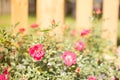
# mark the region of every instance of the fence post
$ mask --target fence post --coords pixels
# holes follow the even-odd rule
[[[28,23],[27,25],[28,17],[28,0],[11,0],[11,13],[12,25],[15,25],[16,23],[20,23],[19,24],[15,30],[15,33],[18,32],[19,29],[21,28],[25,28],[27,30]]]
[[[76,29],[79,31],[82,29],[90,28],[91,26],[91,21],[93,6],[93,0],[76,0]]]
[[[117,32],[118,28],[118,18],[119,4],[119,0],[103,0],[103,20],[102,25],[103,33],[102,34],[103,38],[110,40],[113,44],[114,45],[116,46],[117,44],[117,34],[118,30]]]
[[[0,0],[0,15],[2,15],[2,0]]]
[[[62,26],[61,26],[64,22],[64,4],[65,0],[37,0],[37,23],[39,24],[41,29],[46,29],[50,27],[48,26],[52,23],[51,22],[53,19],[57,22],[59,22],[59,24],[58,28],[55,29],[55,33],[59,34],[57,35],[62,35],[62,31],[60,30],[62,30]]]

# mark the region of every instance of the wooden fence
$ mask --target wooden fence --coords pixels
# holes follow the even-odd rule
[[[10,14],[10,8],[11,4],[10,6],[10,0],[0,0],[0,15],[3,14]]]
[[[61,34],[62,24],[64,24],[64,10],[65,0],[37,0],[36,12],[37,14],[37,21],[36,21],[40,26],[40,27],[44,29],[47,28],[50,23],[52,19],[55,19],[58,23],[59,21],[61,26],[57,29],[57,32]],[[118,20],[118,16],[119,0],[103,0],[103,17],[104,21],[102,22],[102,26],[103,30],[105,30],[102,35],[103,35],[103,37],[108,39],[112,41],[114,44],[115,45],[117,44],[117,40]],[[90,28],[92,24],[91,23],[89,19],[91,16],[92,18],[93,4],[93,0],[76,0],[76,28],[79,32],[80,29],[89,28]],[[15,24],[16,22],[20,22],[20,24],[19,28],[22,27],[26,28],[27,30],[28,26],[27,24],[28,18],[28,0],[11,0],[11,8],[12,24]],[[16,30],[18,30],[17,28]]]
[[[11,11],[10,12],[11,8],[11,3],[10,5],[11,1],[12,0],[0,0],[0,15],[7,15],[5,14],[9,15]],[[29,14],[34,14],[36,9],[35,5],[36,3],[35,4],[36,0],[28,0],[29,8]]]

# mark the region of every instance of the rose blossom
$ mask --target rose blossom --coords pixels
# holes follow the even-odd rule
[[[90,29],[86,29],[84,30],[79,34],[82,36],[84,36],[90,33],[92,31]]]
[[[67,51],[63,53],[62,58],[64,62],[67,66],[70,66],[77,63],[76,62],[77,57],[75,53],[68,51]]]
[[[79,51],[81,51],[85,48],[85,44],[81,41],[78,41],[80,42],[76,42],[74,45],[74,48]]]
[[[0,76],[0,80],[8,80],[6,78],[6,74],[1,74]]]
[[[81,69],[78,67],[77,69],[76,67],[76,72],[79,73],[80,73]]]
[[[70,31],[71,36],[75,36],[76,32],[76,30],[71,30],[71,33]]]
[[[6,67],[8,68],[5,68],[3,73],[6,75],[8,74],[8,69],[11,67]]]
[[[55,24],[55,21],[54,18],[51,22],[51,24]]]
[[[33,23],[32,25],[31,23],[31,28],[37,28],[39,25],[35,23]]]
[[[101,9],[99,8],[98,7],[95,11],[97,15],[101,14]]]
[[[0,80],[8,80],[7,77],[8,73],[8,69],[10,67],[7,67],[6,69],[5,67],[3,74],[0,75]]]
[[[89,76],[87,80],[96,80],[98,79],[94,76]]]
[[[20,32],[22,33],[25,32],[25,28],[20,28],[19,31]]]
[[[35,59],[33,60],[37,60],[37,61],[42,59],[44,56],[44,51],[41,49],[43,48],[42,44],[39,44],[35,45],[29,49],[29,54]]]

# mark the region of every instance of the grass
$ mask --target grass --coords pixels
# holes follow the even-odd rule
[[[11,26],[11,25],[10,22],[11,24],[11,19],[10,15],[0,15],[0,27],[4,27]],[[69,16],[68,15],[65,19],[65,24],[68,25],[72,26],[73,28],[75,25],[75,19]],[[29,25],[35,22],[36,20],[35,15],[30,15],[28,21],[28,23]],[[120,45],[120,21],[119,19],[118,28],[118,45]],[[100,26],[99,24],[98,26]]]
[[[11,19],[10,15],[0,15],[0,27],[3,26],[1,27],[11,26]],[[28,21],[28,23],[29,25],[35,22],[36,20],[35,15],[30,15]]]
[[[11,17],[8,15],[0,15],[0,27],[3,27],[10,26],[11,20],[10,21]]]

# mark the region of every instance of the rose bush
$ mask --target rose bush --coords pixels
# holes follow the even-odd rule
[[[120,79],[120,73],[118,65],[116,65],[114,61],[117,57],[116,55],[112,55],[112,57],[113,58],[109,58],[111,55],[110,53],[114,54],[114,51],[110,46],[109,42],[101,38],[101,36],[97,33],[99,32],[96,28],[88,29],[84,30],[78,34],[75,32],[72,33],[72,35],[76,35],[75,36],[71,36],[71,31],[70,30],[66,31],[70,34],[65,35],[63,41],[60,41],[53,37],[58,36],[56,35],[53,36],[49,35],[49,31],[50,33],[57,25],[55,21],[53,20],[51,25],[49,29],[43,30],[40,29],[36,23],[35,25],[35,23],[30,26],[31,30],[29,34],[23,35],[25,28],[19,30],[21,31],[14,35],[13,34],[14,27],[6,28],[1,28],[0,31],[0,72],[0,80],[51,80],[115,80]],[[6,70],[8,71],[5,71],[6,67],[10,68]],[[104,54],[107,54],[107,58],[105,56]],[[41,34],[36,34],[39,33]]]

